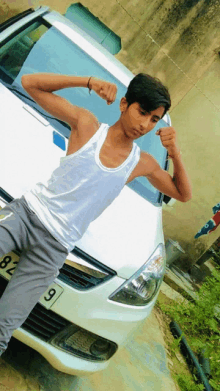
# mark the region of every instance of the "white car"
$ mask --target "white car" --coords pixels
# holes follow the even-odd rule
[[[165,270],[165,260],[164,239],[162,225],[162,205],[163,195],[148,182],[146,178],[140,177],[125,186],[120,194],[101,216],[91,223],[85,234],[68,257],[57,278],[41,298],[23,325],[14,332],[13,336],[39,352],[57,369],[69,374],[84,375],[105,369],[113,356],[128,340],[131,334],[150,314],[155,304]],[[84,76],[93,75],[116,83],[118,88],[117,100],[110,106],[94,93],[89,94],[86,88],[71,88],[59,90],[57,94],[64,97],[74,104],[85,107],[91,111],[98,117],[99,121],[112,125],[120,117],[119,102],[134,75],[100,44],[65,17],[45,6],[32,9],[20,14],[4,23],[0,27],[0,83],[1,131],[0,144],[0,207],[19,197],[36,183],[49,178],[50,174],[59,163],[61,157],[65,156],[70,129],[69,125],[52,117],[35,102],[22,87],[21,78],[23,74],[42,72]],[[167,152],[155,134],[159,127],[170,125],[170,117],[167,113],[151,132],[136,141],[141,148],[154,156],[163,168],[167,169]],[[19,252],[11,252],[0,259],[0,296],[19,261]]]

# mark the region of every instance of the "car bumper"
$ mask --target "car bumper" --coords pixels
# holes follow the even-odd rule
[[[72,288],[58,279],[54,281],[64,288],[63,293],[50,309],[70,322],[79,326],[86,331],[92,332],[98,336],[116,343],[119,349],[127,342],[133,331],[135,331],[150,314],[155,304],[156,298],[145,307],[135,307],[127,306],[108,300],[109,295],[122,284],[125,280],[116,276],[106,283],[88,291],[82,292]],[[87,359],[78,357],[44,341],[22,328],[15,330],[13,336],[22,342],[39,352],[53,367],[62,372],[73,375],[85,376],[105,369],[109,364],[111,358],[106,361],[91,361]]]
[[[72,375],[81,376],[85,376],[89,375],[98,371],[104,370],[108,365],[110,361],[102,362],[93,362],[78,358],[66,353],[44,341],[34,336],[30,333],[26,331],[21,328],[14,331],[13,337],[14,337],[32,348],[37,351],[56,369],[67,374]]]

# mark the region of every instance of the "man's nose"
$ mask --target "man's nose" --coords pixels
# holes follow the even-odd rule
[[[141,128],[141,130],[146,130],[148,128],[150,121],[150,115],[145,115],[144,119],[142,121],[140,126]]]

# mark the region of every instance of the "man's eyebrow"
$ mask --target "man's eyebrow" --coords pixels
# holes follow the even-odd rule
[[[152,112],[148,111],[140,106],[140,109],[146,113],[152,114],[150,113]],[[160,120],[163,118],[157,115],[153,115],[153,118],[155,118],[159,120]]]
[[[153,117],[158,119],[159,120],[163,118],[157,115],[153,115]]]

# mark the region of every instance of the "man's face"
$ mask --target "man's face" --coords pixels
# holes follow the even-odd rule
[[[164,107],[162,106],[150,112],[147,112],[136,102],[127,107],[127,102],[122,97],[121,107],[120,105],[121,111],[121,120],[124,130],[126,136],[132,139],[136,139],[142,136],[152,130],[155,126],[157,122],[161,119],[164,114]]]

